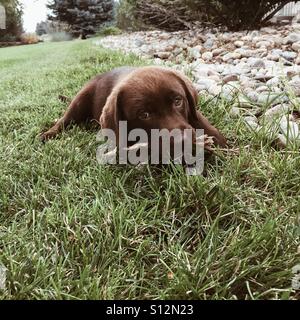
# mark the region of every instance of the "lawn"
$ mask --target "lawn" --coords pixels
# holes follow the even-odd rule
[[[229,117],[229,104],[223,101],[206,101],[202,98],[199,105],[204,114],[229,137],[232,145],[240,150],[239,155],[229,154],[210,158],[206,162],[204,176],[186,176],[181,168],[169,168],[160,172],[150,167],[101,166],[96,162],[97,130],[73,127],[52,141],[42,145],[37,136],[41,131],[48,128],[67,106],[58,100],[58,94],[72,96],[94,75],[121,65],[142,65],[146,63],[133,56],[126,56],[93,46],[92,41],[72,41],[0,49],[0,261],[7,269],[6,290],[0,290],[0,299],[279,299],[296,299],[298,294],[292,290],[292,269],[300,260],[296,250],[299,244],[300,180],[300,156],[297,149],[277,150],[263,135],[249,131],[241,120]]]

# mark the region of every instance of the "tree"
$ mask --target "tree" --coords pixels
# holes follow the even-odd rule
[[[48,17],[50,20],[54,20],[66,23],[71,27],[71,31],[74,36],[78,36],[81,35],[84,39],[86,35],[93,34],[105,24],[113,20],[113,16],[114,2],[113,0],[52,0],[51,4],[47,4],[48,8],[52,10],[52,15]]]
[[[47,21],[42,21],[36,24],[36,34],[40,36],[44,34],[62,33],[63,32],[67,34],[70,34],[70,26],[65,23],[59,21],[55,21],[45,20]]]
[[[6,29],[2,30],[1,28],[0,33],[0,41],[16,40],[21,34],[23,32],[22,21],[22,13],[23,15],[22,7],[19,0],[0,0],[0,4],[4,6],[6,13]]]
[[[46,21],[42,21],[39,23],[37,23],[36,28],[36,34],[40,36],[48,33],[48,25]]]

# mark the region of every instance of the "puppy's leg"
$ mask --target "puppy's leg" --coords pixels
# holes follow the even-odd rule
[[[225,147],[227,144],[227,142],[225,138],[220,132],[217,128],[215,128],[201,112],[197,111],[197,118],[193,126],[194,128],[199,129],[203,129],[205,134],[209,135],[207,136],[212,136],[214,139],[215,144],[222,146],[220,147]]]
[[[90,117],[92,104],[91,94],[92,86],[87,86],[81,90],[72,101],[66,111],[62,118],[61,118],[47,131],[41,134],[40,137],[43,142],[53,138],[71,123],[75,123],[77,124],[81,123],[85,121]]]

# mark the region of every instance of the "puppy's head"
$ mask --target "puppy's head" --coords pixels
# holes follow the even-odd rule
[[[168,130],[179,129],[183,130],[192,128],[191,123],[191,119],[196,117],[197,93],[190,81],[185,77],[171,70],[155,67],[145,67],[135,71],[126,78],[116,87],[108,98],[100,120],[102,128],[109,128],[118,131],[118,122],[125,119],[128,123],[128,129],[141,128],[150,132],[151,129],[166,129]]]

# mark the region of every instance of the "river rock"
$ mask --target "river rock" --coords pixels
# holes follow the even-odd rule
[[[290,82],[289,80],[289,85],[292,89],[294,93],[296,96],[300,96],[300,77],[294,77]]]
[[[291,107],[287,104],[279,104],[269,109],[265,112],[263,118],[264,116],[265,120],[269,122],[272,121],[279,116],[285,114],[289,112],[290,108]]]
[[[296,52],[288,51],[283,51],[281,54],[281,56],[285,59],[291,61],[289,60],[293,60],[297,57],[297,53]]]
[[[300,50],[300,42],[296,42],[292,44],[292,49],[297,52],[299,52]]]
[[[264,68],[266,67],[265,62],[261,59],[254,58],[250,58],[248,61],[249,64],[251,68]]]
[[[284,37],[283,43],[286,44],[292,44],[296,42],[299,42],[300,40],[300,34],[298,33],[293,33],[289,34],[285,39]]]
[[[154,57],[157,57],[161,59],[166,59],[170,58],[171,54],[170,52],[165,51],[163,52],[156,52],[158,53],[154,54]]]
[[[236,74],[231,74],[233,75],[228,75],[223,78],[223,82],[226,83],[234,81],[238,81],[239,78],[238,77]]]
[[[282,117],[280,120],[279,124],[281,133],[288,139],[291,140],[296,140],[300,138],[299,129],[299,127],[297,123],[293,121],[292,121],[287,117]]]
[[[243,47],[244,43],[243,41],[238,41],[240,40],[236,41],[235,40],[234,45],[239,48],[242,47]]]
[[[213,56],[212,52],[206,51],[208,52],[204,52],[202,55],[202,59],[205,61],[210,61],[213,57]]]

